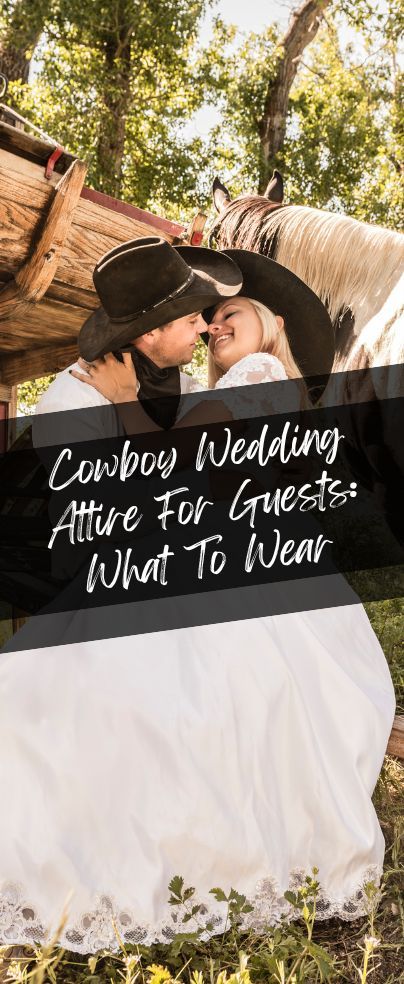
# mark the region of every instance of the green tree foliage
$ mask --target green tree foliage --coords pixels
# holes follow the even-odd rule
[[[215,22],[214,34],[210,47],[204,54],[208,85],[207,97],[210,103],[221,109],[222,120],[213,130],[210,143],[211,161],[217,171],[227,176],[231,172],[233,177],[232,189],[234,194],[247,190],[257,192],[260,169],[260,149],[259,126],[269,79],[275,75],[279,40],[279,31],[273,24],[259,34],[252,32],[240,40],[235,27],[229,27],[218,17]]]
[[[197,68],[194,49],[201,19],[211,0],[133,0],[52,0],[42,39],[36,55],[36,77],[31,87],[16,82],[11,88],[12,101],[34,122],[49,132],[71,151],[87,160],[89,165],[88,179],[92,186],[107,193],[134,201],[141,207],[170,200],[179,209],[183,203],[189,204],[194,194],[198,157],[201,150],[199,141],[187,142],[182,133],[185,123],[203,101],[203,86],[194,84]]]
[[[29,416],[35,412],[36,405],[43,394],[47,390],[49,385],[55,378],[55,374],[28,381],[18,386],[18,409],[25,416]]]
[[[212,42],[204,53],[197,38],[201,20],[215,0],[58,0],[35,0],[4,0],[0,28],[3,47],[10,36],[29,55],[29,37],[36,37],[40,24],[44,30],[35,58],[35,74],[29,86],[18,80],[11,87],[11,98],[25,114],[89,163],[89,181],[94,187],[179,218],[188,216],[196,204],[207,204],[212,174],[217,170],[233,178],[232,191],[257,190],[262,169],[262,151],[259,132],[268,88],[274,78],[285,38],[276,26],[243,36],[217,18]],[[403,142],[402,79],[399,68],[398,45],[404,18],[402,0],[386,0],[382,7],[369,0],[333,0],[316,40],[304,50],[290,95],[285,143],[276,162],[286,174],[292,199],[344,210],[363,218],[396,226],[400,220],[400,180]],[[189,134],[188,123],[200,106],[209,104],[222,112],[220,125],[213,128],[209,142]],[[346,42],[347,27],[351,31],[352,45]]]
[[[290,93],[285,144],[275,163],[285,173],[289,200],[343,211],[364,220],[398,228],[403,222],[402,202],[403,198],[403,77],[400,71],[398,45],[403,18],[403,7],[399,0],[389,0],[382,14],[364,0],[359,3],[343,0],[335,2],[316,40],[307,49]],[[216,63],[212,72],[216,103],[220,103],[224,121],[213,133],[212,150],[220,173],[230,180],[232,194],[258,190],[261,166],[259,125],[267,86],[276,71],[278,47],[282,39],[273,26],[259,35],[251,33],[238,44],[234,35],[227,34],[219,21],[209,57]]]
[[[393,65],[390,51],[386,50],[383,61],[376,64],[364,56],[361,61],[349,51],[342,55],[336,33],[328,31],[313,51],[311,67],[302,71],[292,96],[289,113],[290,138],[285,149],[285,169],[289,177],[289,192],[292,200],[323,207],[336,208],[363,220],[398,227],[403,220],[400,151],[398,136],[398,89],[401,84],[399,78],[391,85]]]
[[[46,14],[48,7],[46,0],[2,0],[0,11],[0,71],[4,73],[9,81],[21,80],[27,83],[32,55],[41,35],[46,19]]]

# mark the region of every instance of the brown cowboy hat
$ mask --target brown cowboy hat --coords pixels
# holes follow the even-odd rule
[[[102,319],[97,311],[86,320],[79,334],[78,343],[80,354],[90,362],[113,350],[118,350],[145,333],[184,316],[211,306],[238,293],[242,283],[242,275],[233,260],[218,251],[202,247],[183,246],[173,247],[162,238],[150,237],[126,242],[107,252],[96,265],[93,276],[95,287],[102,304]]]
[[[242,273],[244,283],[238,295],[259,301],[276,314],[284,318],[286,332],[293,356],[304,377],[319,376],[328,376],[333,364],[335,352],[335,342],[332,322],[325,306],[314,292],[297,276],[281,264],[263,255],[247,250],[234,248],[221,251],[223,255],[235,262]],[[212,321],[215,305],[203,311],[203,316],[208,324]],[[206,343],[210,340],[206,332],[202,337]]]

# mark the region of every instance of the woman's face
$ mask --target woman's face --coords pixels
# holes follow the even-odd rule
[[[237,297],[231,300],[227,300],[216,307],[211,324],[208,327],[210,337],[209,342],[209,347],[216,365],[222,370],[226,371],[245,356],[260,351],[262,342],[262,327],[260,319],[249,299],[241,297]]]

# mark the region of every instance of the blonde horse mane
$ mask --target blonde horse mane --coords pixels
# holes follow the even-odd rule
[[[388,229],[364,223],[350,217],[305,206],[291,206],[275,208],[260,196],[244,196],[234,200],[218,218],[213,229],[218,226],[217,238],[220,248],[238,247],[258,251],[267,255],[272,251],[272,256],[279,262],[290,269],[314,290],[327,306],[332,320],[349,307],[354,315],[356,330],[360,330],[381,307],[392,290],[400,274],[404,260],[404,236]]]
[[[353,346],[347,368],[366,367],[377,367],[404,364],[404,273],[399,280],[380,311],[374,316],[364,328]]]

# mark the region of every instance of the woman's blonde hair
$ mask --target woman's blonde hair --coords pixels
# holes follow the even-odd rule
[[[302,378],[302,374],[293,357],[285,329],[279,327],[275,314],[268,308],[260,302],[249,298],[244,298],[250,302],[258,315],[262,326],[262,337],[260,351],[268,352],[278,358],[283,365],[288,378]],[[216,365],[210,348],[208,348],[208,388],[213,388],[225,372]]]

